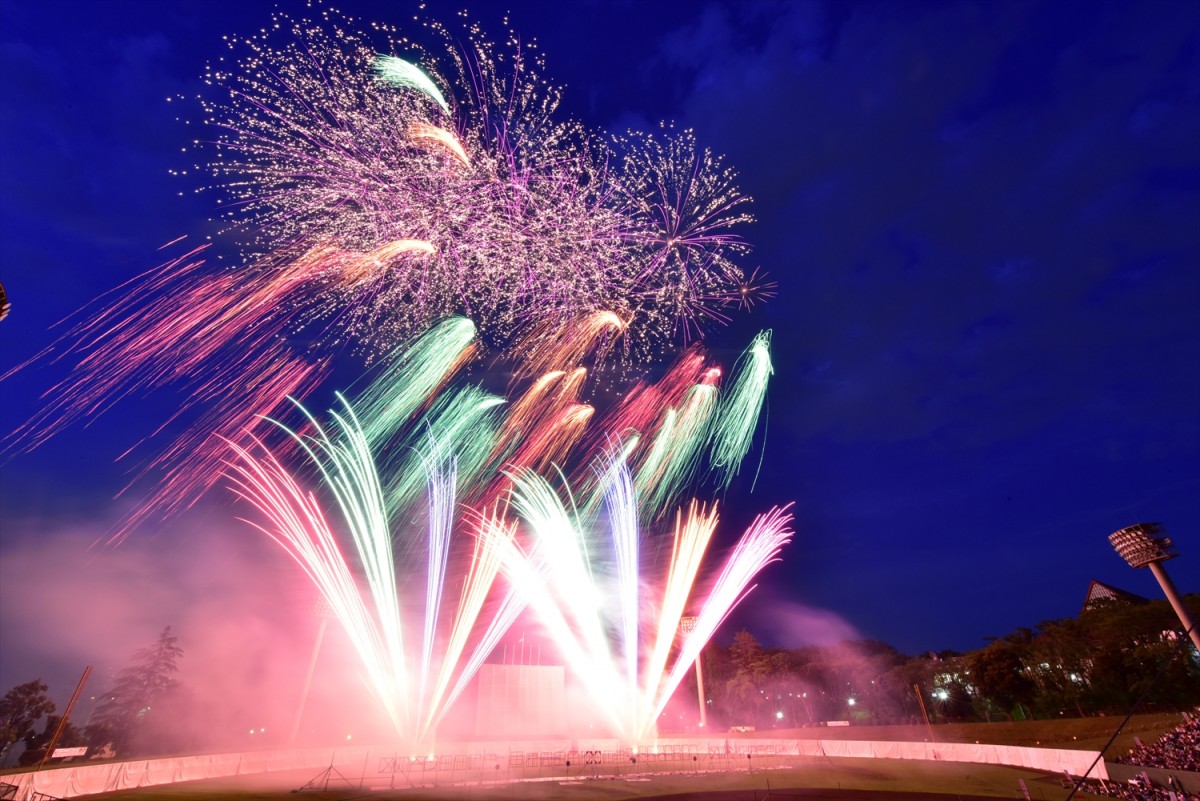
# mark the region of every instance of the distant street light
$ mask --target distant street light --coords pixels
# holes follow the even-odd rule
[[[1162,523],[1139,523],[1117,531],[1109,536],[1109,540],[1119,555],[1133,568],[1149,567],[1176,613],[1196,649],[1200,652],[1200,633],[1161,563],[1178,555],[1174,551],[1171,540],[1163,534]]]

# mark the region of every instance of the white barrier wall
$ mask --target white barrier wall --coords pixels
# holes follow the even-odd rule
[[[15,801],[30,801],[36,793],[63,798],[187,781],[300,769],[317,771],[332,766],[361,765],[366,772],[373,752],[377,759],[396,754],[393,748],[355,748],[267,751],[166,758],[99,764],[80,763],[41,771],[0,776],[0,781],[18,787]],[[770,754],[812,757],[910,759],[1006,765],[1053,773],[1109,779],[1103,760],[1097,760],[1098,752],[979,744],[830,740],[737,739],[680,739],[665,739],[639,750],[678,749],[695,754]],[[468,754],[562,754],[566,758],[585,751],[612,752],[623,750],[616,740],[564,741],[446,743],[438,749],[446,756]]]

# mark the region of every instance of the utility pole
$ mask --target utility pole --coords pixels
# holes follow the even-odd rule
[[[88,679],[93,667],[89,665],[85,669],[52,737],[37,768],[40,771],[52,754],[68,722],[69,718]]]

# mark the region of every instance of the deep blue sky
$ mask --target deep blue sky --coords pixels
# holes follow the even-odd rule
[[[797,537],[737,619],[780,646],[844,634],[885,640],[906,652],[979,647],[987,636],[1077,613],[1092,578],[1158,598],[1151,575],[1126,568],[1105,541],[1112,530],[1143,520],[1163,520],[1182,554],[1167,566],[1183,591],[1200,591],[1200,4],[1193,2],[838,2],[511,3],[513,28],[542,44],[551,77],[567,85],[564,111],[595,128],[647,127],[664,118],[688,126],[739,170],[760,221],[743,233],[756,248],[750,259],[780,283],[776,300],[711,343],[734,354],[758,327],[773,327],[775,365],[763,475],[744,513],[795,500]],[[0,1],[0,276],[14,307],[0,327],[0,370],[18,364],[52,341],[51,323],[156,262],[155,248],[182,234],[204,234],[211,208],[169,172],[191,135],[165,97],[194,94],[203,67],[226,33],[248,33],[267,23],[272,5],[248,0],[195,3],[32,3]],[[4,464],[1,556],[45,544],[47,561],[77,541],[60,534],[109,521],[122,507],[111,498],[125,481],[113,457],[149,432],[135,403]],[[36,408],[34,397],[61,373],[39,365],[0,384],[0,430],[11,431]],[[1,588],[4,661],[26,644],[17,620],[58,626],[12,590]],[[412,15],[410,3],[344,2],[339,7],[362,18],[402,22]],[[47,593],[65,592],[74,578],[64,570],[37,585]],[[123,547],[171,550],[171,531]],[[426,13],[448,20],[459,6],[432,2]],[[475,9],[496,36],[495,11]],[[165,622],[147,614],[148,638]]]

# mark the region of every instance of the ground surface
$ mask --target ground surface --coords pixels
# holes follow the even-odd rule
[[[871,759],[756,757],[752,767],[716,772],[653,772],[630,766],[623,775],[592,777],[581,767],[535,781],[491,782],[436,786],[414,786],[402,776],[372,774],[364,767],[358,774],[317,777],[310,771],[273,773],[176,784],[90,796],[97,801],[214,801],[222,798],[243,801],[507,801],[727,801],[862,801],[876,797],[888,801],[935,801],[1022,798],[1021,781],[1034,800],[1067,799],[1061,775],[1010,767],[959,763]],[[1121,720],[1114,718],[1088,718],[1068,720],[934,726],[931,731],[923,726],[819,728],[728,734],[729,739],[789,738],[916,741],[932,738],[941,742],[979,742],[1099,751],[1108,743]],[[1149,742],[1179,723],[1179,714],[1140,715],[1129,722],[1108,752],[1109,759],[1127,751],[1136,735]],[[318,788],[298,791],[310,782]],[[1095,798],[1080,792],[1075,799]]]

